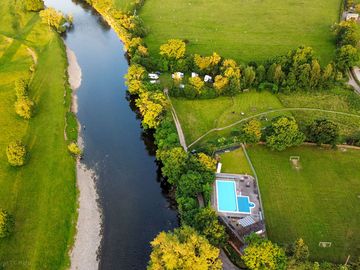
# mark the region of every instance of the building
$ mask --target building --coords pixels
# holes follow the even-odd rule
[[[353,21],[358,21],[359,17],[359,14],[357,13],[347,13],[346,16],[346,21],[355,20]]]

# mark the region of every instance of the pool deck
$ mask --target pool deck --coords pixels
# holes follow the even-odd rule
[[[219,216],[236,237],[242,242],[244,241],[244,237],[252,232],[256,232],[261,235],[265,235],[265,222],[263,218],[264,217],[261,202],[259,195],[259,191],[257,183],[254,177],[250,175],[245,175],[222,173],[216,173],[216,180],[213,185],[213,190],[211,198],[211,202],[212,206],[217,212]],[[217,198],[217,188],[216,181],[230,181],[236,183],[236,192],[237,196],[245,196],[249,197],[250,202],[254,203],[255,207],[251,209],[251,213],[249,214],[237,212],[224,212],[218,211]],[[244,227],[239,224],[239,221],[244,218],[249,216],[256,222],[249,226]]]

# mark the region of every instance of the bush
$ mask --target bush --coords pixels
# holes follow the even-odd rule
[[[18,99],[26,97],[28,93],[28,83],[27,81],[23,79],[20,79],[15,82],[15,89],[16,95]]]
[[[24,145],[19,141],[13,141],[15,142],[11,142],[8,146],[6,152],[9,164],[12,166],[21,166],[25,164],[26,153],[26,149]]]
[[[34,102],[27,97],[21,97],[23,98],[19,98],[15,103],[15,112],[21,117],[28,120],[29,119],[32,117],[34,105]]]
[[[74,142],[73,142],[68,145],[68,149],[72,155],[77,156],[81,156],[82,152],[78,145]]]
[[[26,10],[31,11],[38,11],[44,9],[44,4],[43,0],[25,0],[25,4]]]
[[[13,219],[11,215],[7,213],[7,211],[0,209],[0,238],[4,238],[10,235],[12,231],[13,227]]]

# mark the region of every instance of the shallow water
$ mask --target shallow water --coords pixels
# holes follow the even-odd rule
[[[149,242],[162,230],[169,230],[178,225],[177,214],[171,206],[171,202],[167,197],[167,188],[162,186],[154,156],[154,149],[151,136],[143,133],[140,125],[140,121],[132,110],[126,96],[126,88],[123,77],[127,70],[128,66],[121,43],[112,29],[111,30],[94,11],[85,5],[78,5],[70,0],[45,0],[46,4],[73,16],[75,27],[66,35],[65,42],[75,53],[82,71],[82,84],[77,91],[78,101],[78,118],[82,126],[82,135],[84,142],[84,163],[97,173],[97,186],[104,218],[103,231],[103,239],[100,252],[100,269],[145,269],[149,257],[150,249]]]

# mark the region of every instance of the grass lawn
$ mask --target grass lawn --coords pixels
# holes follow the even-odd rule
[[[305,45],[313,47],[324,65],[332,59],[335,46],[330,27],[339,20],[340,0],[294,0],[285,2],[280,0],[247,0],[237,1],[225,0],[221,1],[213,0],[191,0],[187,1],[179,0],[166,1],[158,0],[147,0],[140,14],[149,30],[149,35],[145,38],[152,54],[158,54],[160,45],[172,38],[189,39],[188,49],[191,53],[210,54],[214,51],[225,57],[245,62],[252,61],[262,61],[274,56],[284,54],[300,45]]]
[[[114,4],[114,6],[118,9],[122,11],[128,11],[130,9],[131,5],[134,1],[132,0],[112,0]]]
[[[317,92],[299,92],[286,95],[287,94],[279,94],[278,97],[284,106],[285,107],[302,107],[317,108],[351,113],[360,115],[360,96],[351,91],[340,89],[330,89],[332,90]],[[360,130],[360,118],[351,117],[318,112],[307,112],[293,111],[292,114],[297,120],[301,127],[303,127],[317,118],[326,118],[333,121],[339,126],[341,135],[343,136],[350,135]]]
[[[294,148],[281,152],[273,152],[262,146],[248,148],[249,155],[257,172],[264,206],[268,235],[272,241],[283,244],[289,243],[302,236],[309,246],[312,259],[320,261],[325,260],[343,263],[349,254],[354,259],[360,255],[360,247],[359,243],[360,235],[360,206],[359,202],[360,188],[360,161],[360,150],[328,150],[315,147],[304,147]],[[301,170],[294,169],[289,160],[290,155],[300,156]],[[331,248],[322,248],[318,246],[320,241],[332,242]]]
[[[268,92],[260,92],[252,91],[250,92],[242,93],[232,98],[230,97],[220,97],[215,99],[205,100],[195,100],[177,99],[173,98],[172,102],[175,108],[185,134],[187,144],[189,144],[209,130],[213,128],[222,127],[241,119],[262,112],[270,110],[268,109],[282,108],[280,101],[272,94]],[[240,114],[244,111],[244,115]]]
[[[66,102],[64,104],[66,58],[62,40],[46,26],[41,24],[38,15],[34,13],[24,13],[18,5],[21,1],[13,1],[8,0],[0,2],[0,52],[0,124],[2,128],[0,134],[0,207],[8,210],[15,217],[15,232],[8,238],[0,240],[0,265],[7,269],[66,269],[69,263],[68,252],[73,240],[76,217],[76,198],[75,163],[72,157],[67,153],[67,143],[64,139],[65,118],[69,103],[69,94],[67,90]],[[30,121],[21,120],[14,112],[15,93],[13,84],[15,80],[27,75],[30,65],[35,63],[28,49],[36,52],[37,58],[36,71],[30,86],[30,96],[36,103],[36,114]],[[27,146],[29,156],[27,164],[20,168],[13,168],[8,165],[5,150],[9,142],[16,139],[22,139]]]
[[[246,158],[242,148],[237,149],[237,150],[222,154],[221,156],[222,170],[223,173],[246,174],[252,175],[253,174],[249,164]]]

